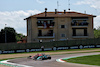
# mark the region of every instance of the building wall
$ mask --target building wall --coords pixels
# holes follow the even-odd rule
[[[69,39],[70,40],[75,39],[72,37],[73,33],[72,27],[73,28],[71,25],[72,19],[69,17],[55,17],[54,20],[55,24],[53,28],[48,29],[44,29],[38,28],[37,23],[37,18],[29,18],[27,21],[27,32],[28,30],[27,35],[27,42],[39,42],[39,40],[43,40],[44,42],[47,41],[56,40],[54,41],[64,40],[65,38],[65,40]],[[42,31],[44,35],[46,32],[47,34],[47,30],[53,30],[53,33],[55,33],[55,38],[46,38],[48,39],[42,38],[38,38],[38,30],[44,30]],[[89,22],[88,27],[85,28],[87,28],[88,38],[94,38],[93,28],[92,24],[93,25],[92,21],[93,23],[93,17],[89,17],[88,20],[88,24]],[[61,28],[61,25],[65,25],[65,28]],[[65,37],[61,37],[61,34],[65,34]]]
[[[54,23],[55,21],[55,26],[54,30],[56,35],[55,39],[58,41],[63,39],[67,40],[69,37],[69,33],[70,29],[69,31],[70,25],[70,21],[71,23],[70,18],[66,18],[68,17],[64,18],[66,17],[62,18],[55,18]],[[66,37],[61,37],[61,34],[65,34]],[[65,28],[61,28],[61,25],[65,25]]]
[[[37,24],[37,18],[32,18],[32,42],[37,41],[39,41],[37,39],[38,35],[38,31]]]
[[[68,40],[71,40],[72,39],[72,35],[73,31],[72,33],[72,28],[71,24],[72,20],[69,16],[68,18],[68,26],[67,24],[68,28]]]
[[[88,30],[89,38],[94,38],[94,33],[93,30],[94,32],[93,27],[93,22],[92,24],[93,20],[92,18],[94,17],[89,17],[89,21]]]
[[[37,32],[38,28],[37,30],[37,23],[36,25],[37,19],[35,18],[32,18],[28,19],[27,25],[28,23],[27,29],[28,27],[27,31],[28,29],[27,36],[27,42],[33,42],[37,40],[38,30]]]
[[[32,37],[31,30],[32,30],[31,26],[32,22],[31,23],[31,18],[27,19],[27,42],[31,42],[31,35]]]

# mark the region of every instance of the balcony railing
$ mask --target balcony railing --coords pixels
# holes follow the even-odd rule
[[[88,38],[88,37],[87,33],[86,35],[74,35],[71,37],[76,38]]]
[[[74,38],[88,38],[88,36],[71,36]]]
[[[89,23],[87,22],[72,22],[71,25],[74,26],[88,26]]]
[[[53,34],[49,34],[43,35],[38,34],[38,38],[54,38],[55,37],[54,34],[53,32]]]
[[[37,26],[44,26],[45,24],[41,23],[37,23]],[[54,26],[54,23],[50,23],[52,24],[46,24],[47,27],[48,26]]]
[[[38,36],[38,38],[54,38],[54,36]]]
[[[51,24],[45,23],[39,23],[37,22],[38,29],[39,28],[53,28],[54,26],[54,22],[50,23]]]

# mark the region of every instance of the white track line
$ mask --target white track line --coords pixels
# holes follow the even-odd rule
[[[14,63],[8,62],[10,60],[3,60],[5,61],[1,61],[1,63],[10,64],[11,66],[18,67],[33,67],[35,66],[30,66],[18,64]]]
[[[63,62],[61,63],[66,62],[61,59],[56,59],[57,62]]]

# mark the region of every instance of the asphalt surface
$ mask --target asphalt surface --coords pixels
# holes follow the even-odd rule
[[[20,58],[12,59],[9,61],[7,62],[15,63],[23,65],[25,65],[33,67],[100,67],[100,66],[95,66],[89,65],[79,64],[64,62],[66,63],[57,62],[56,59],[63,58],[73,57],[76,56],[80,56],[93,55],[100,54],[100,52],[95,52],[97,53],[81,53],[73,54],[69,54],[55,55],[51,55],[52,59],[50,60],[36,61],[35,61],[31,59],[24,58]]]

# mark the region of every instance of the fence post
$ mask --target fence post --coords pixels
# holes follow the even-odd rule
[[[78,45],[78,49],[80,49],[80,45]]]
[[[67,46],[69,50],[70,48],[68,37],[67,39]]]

